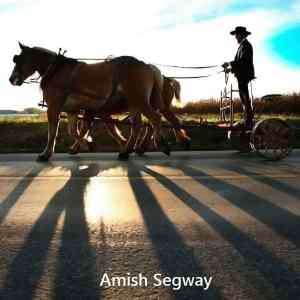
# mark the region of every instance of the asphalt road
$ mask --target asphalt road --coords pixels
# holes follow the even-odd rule
[[[0,157],[0,299],[127,299],[269,299],[292,300],[300,298],[300,150],[286,160],[279,162],[267,162],[252,155],[242,155],[232,152],[205,152],[175,153],[169,158],[156,154],[149,154],[146,158],[133,157],[129,162],[118,162],[115,154],[84,154],[74,157],[56,154],[51,162],[42,164],[35,162],[36,155],[7,154]],[[136,287],[138,274],[143,280]],[[127,286],[108,286],[114,279],[114,284]]]

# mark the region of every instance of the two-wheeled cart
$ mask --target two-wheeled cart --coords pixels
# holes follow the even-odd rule
[[[233,88],[233,85],[228,83],[229,75],[230,74],[226,69],[224,70],[225,76],[225,84],[224,88],[221,92],[220,99],[220,119],[217,126],[227,130],[227,135],[232,143],[233,147],[242,152],[248,152],[252,151],[269,160],[281,160],[288,156],[292,152],[294,141],[294,130],[289,126],[287,122],[279,118],[271,118],[259,120],[254,120],[254,126],[250,129],[245,128],[242,124],[235,121],[235,108],[234,95],[239,92],[238,90]],[[251,93],[251,101],[253,101],[253,97]]]

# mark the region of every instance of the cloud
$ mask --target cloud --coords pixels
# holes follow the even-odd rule
[[[254,86],[255,95],[261,95],[273,92],[293,91],[298,89],[297,76],[297,71],[273,59],[265,42],[268,38],[282,26],[293,20],[297,20],[297,11],[282,11],[257,8],[247,12],[237,13],[233,11],[223,14],[227,7],[236,1],[217,0],[207,1],[161,1],[157,0],[149,1],[134,0],[130,1],[119,1],[115,0],[105,1],[88,0],[84,1],[59,0],[45,1],[24,0],[17,3],[33,2],[32,4],[13,11],[5,11],[1,13],[0,24],[1,28],[5,28],[9,34],[5,34],[2,38],[2,45],[6,46],[0,48],[0,82],[1,108],[21,108],[35,105],[41,97],[38,87],[30,86],[14,87],[9,84],[8,78],[13,67],[12,56],[19,52],[17,41],[19,40],[32,46],[42,46],[55,51],[60,47],[68,50],[67,55],[73,57],[106,57],[110,55],[132,55],[150,62],[181,65],[203,65],[220,64],[233,58],[238,45],[228,32],[238,25],[246,25],[253,34],[249,39],[253,43],[255,54],[255,62],[257,77]],[[215,74],[220,69],[204,70],[200,72],[192,71],[162,68],[163,73],[172,76],[214,74],[209,79],[193,80],[181,80],[183,99],[194,100],[201,98],[218,97],[223,84],[223,76]],[[15,3],[11,0],[6,2]],[[204,16],[215,16],[209,18]]]
[[[160,15],[163,20],[167,19],[167,20],[175,25],[185,24],[192,22],[197,22],[201,20],[204,20],[211,17],[215,17],[221,13],[230,3],[234,2],[234,0],[210,0],[212,1],[206,0],[201,1],[193,0],[188,1],[170,1],[166,8],[161,10]]]
[[[2,14],[8,12],[13,12],[17,10],[19,10],[25,7],[38,3],[38,1],[43,1],[41,0],[17,0],[1,0],[0,5],[0,14]]]

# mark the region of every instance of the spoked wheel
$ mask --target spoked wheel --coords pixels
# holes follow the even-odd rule
[[[256,124],[251,132],[250,141],[251,148],[255,151],[261,156],[269,160],[280,160],[285,158],[289,155],[293,148],[294,137],[294,133],[291,127],[284,121],[280,119],[265,119],[267,120],[262,120],[257,123]]]

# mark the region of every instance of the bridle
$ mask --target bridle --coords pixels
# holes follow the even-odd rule
[[[61,48],[60,48],[58,53],[57,54],[53,56],[53,58],[50,62],[46,68],[44,72],[42,72],[39,70],[39,66],[37,66],[33,69],[39,73],[39,76],[35,78],[30,78],[23,81],[23,83],[28,84],[30,84],[35,83],[40,84],[42,80],[46,78],[50,75],[52,71],[55,67],[58,61],[64,56],[67,51],[65,49],[63,52]],[[21,58],[17,55],[15,55],[13,59],[13,62],[18,63],[18,60]],[[21,72],[17,72],[18,76],[22,77],[20,73]]]

